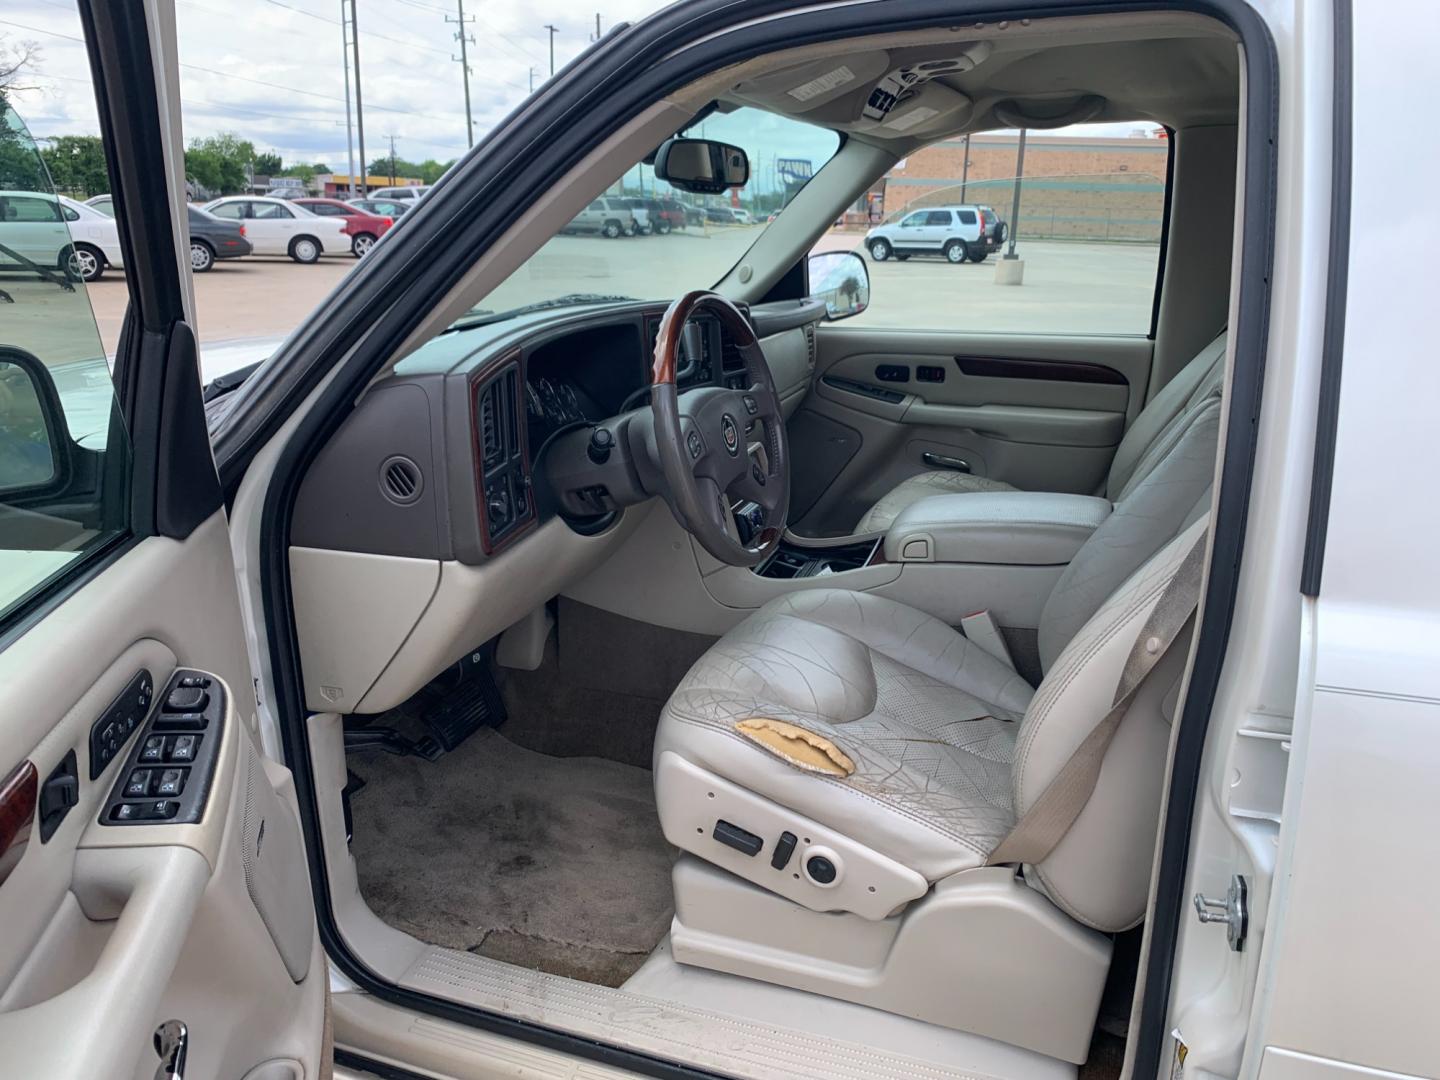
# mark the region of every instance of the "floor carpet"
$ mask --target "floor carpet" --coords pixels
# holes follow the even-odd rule
[[[553,757],[517,746],[495,730],[483,729],[436,762],[372,752],[351,754],[348,766],[366,782],[352,797],[354,852],[362,895],[381,919],[425,941],[600,985],[617,986],[629,977],[668,930],[673,909],[669,873],[675,855],[659,831],[650,770],[593,757]]]

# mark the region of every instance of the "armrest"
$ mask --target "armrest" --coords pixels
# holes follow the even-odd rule
[[[1113,509],[1108,499],[1082,495],[1036,492],[981,492],[933,496],[916,501],[900,513],[886,532],[884,544],[885,559],[894,562],[943,562],[1018,565],[1066,565]]]

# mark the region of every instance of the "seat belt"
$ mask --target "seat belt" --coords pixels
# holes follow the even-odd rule
[[[1107,749],[1140,686],[1167,652],[1197,607],[1203,582],[1206,531],[1201,531],[1165,588],[1129,652],[1109,711],[1060,769],[1056,776],[986,860],[986,865],[1039,863],[1056,847],[1083,810],[1093,792]]]

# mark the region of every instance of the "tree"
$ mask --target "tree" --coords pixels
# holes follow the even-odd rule
[[[33,42],[23,41],[11,44],[7,38],[0,37],[0,189],[48,191],[51,186],[45,165],[21,117],[10,106],[8,93],[31,88],[24,80],[24,72],[38,63],[39,49]]]
[[[253,167],[256,174],[270,176],[281,174],[283,163],[280,155],[273,152],[266,152],[255,155],[253,162]]]
[[[47,167],[56,190],[81,198],[108,192],[110,187],[102,141],[97,135],[67,135],[47,140],[50,145],[40,150],[40,154]]]
[[[253,173],[255,154],[253,144],[232,133],[222,133],[211,137],[194,139],[185,154],[186,174],[214,194],[230,194],[241,192],[246,188]]]

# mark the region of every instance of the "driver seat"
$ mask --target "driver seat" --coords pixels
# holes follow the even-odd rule
[[[773,600],[722,637],[687,674],[663,709],[654,752],[658,810],[667,839],[685,852],[676,867],[675,959],[819,992],[1018,1043],[1075,1061],[1083,1061],[1109,958],[1109,934],[1138,924],[1145,908],[1169,737],[1189,640],[1189,622],[1140,685],[1103,752],[1094,786],[1077,817],[1036,864],[993,866],[991,856],[1106,715],[1142,627],[1206,528],[1221,409],[1218,395],[1195,413],[1166,456],[1082,546],[1045,603],[1037,636],[1044,677],[1037,689],[950,627],[921,611],[871,593],[834,589],[801,590]],[[793,725],[785,740],[757,737],[755,720]],[[969,968],[983,986],[973,987],[956,965]]]

